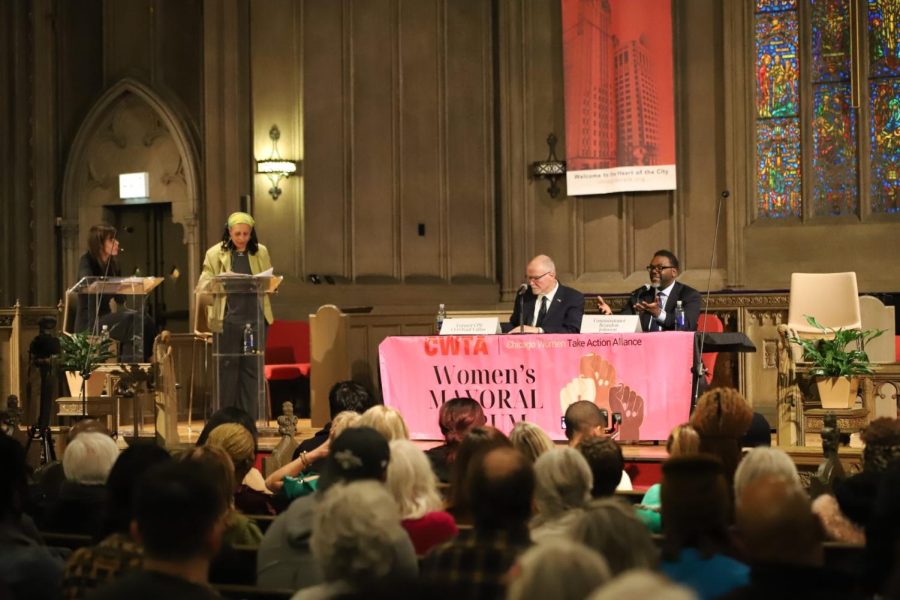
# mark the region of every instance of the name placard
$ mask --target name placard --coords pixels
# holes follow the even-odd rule
[[[612,333],[637,333],[642,332],[639,315],[584,315],[582,321],[580,332],[583,333],[603,334]]]
[[[500,322],[498,317],[457,317],[453,318],[446,318],[442,324],[440,335],[489,335],[501,333]]]

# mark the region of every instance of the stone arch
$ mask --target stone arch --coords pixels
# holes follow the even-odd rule
[[[197,281],[201,256],[199,233],[200,219],[200,164],[198,150],[186,120],[175,108],[148,85],[127,77],[112,85],[93,106],[81,124],[72,144],[65,168],[62,190],[62,265],[65,281],[72,282],[76,276],[78,261],[84,245],[83,237],[91,225],[102,220],[104,208],[124,204],[118,197],[117,173],[139,170],[150,172],[150,202],[170,202],[172,206],[172,220],[183,227],[183,242],[187,248],[189,282]],[[188,298],[188,304],[193,314],[193,302]]]

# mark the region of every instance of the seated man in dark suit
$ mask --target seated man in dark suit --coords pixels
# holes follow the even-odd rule
[[[684,331],[696,331],[700,312],[701,294],[693,288],[676,281],[679,271],[679,262],[676,256],[668,250],[659,250],[654,255],[650,264],[646,267],[651,282],[649,286],[642,286],[632,293],[621,314],[639,314],[643,331],[673,331],[677,329],[675,313],[677,302],[681,300],[685,315]],[[612,314],[611,308],[598,296],[597,301],[600,312],[607,315]]]
[[[527,267],[526,275],[529,288],[523,292],[524,298],[516,298],[514,311],[508,325],[504,327],[504,331],[510,333],[576,333],[580,331],[584,308],[584,295],[572,288],[559,284],[556,276],[555,265],[550,257],[541,254],[530,261]]]

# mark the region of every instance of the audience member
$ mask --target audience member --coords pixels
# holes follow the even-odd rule
[[[55,600],[60,597],[63,560],[43,545],[33,523],[21,512],[27,492],[27,472],[24,449],[18,442],[4,434],[0,433],[0,520],[0,597],[5,592],[12,598],[32,598],[36,600]]]
[[[464,397],[451,399],[442,404],[439,410],[439,425],[441,432],[444,437],[445,443],[428,450],[426,453],[438,478],[442,482],[450,482],[451,469],[461,442],[472,428],[485,426],[486,418],[480,404],[471,398]]]
[[[346,430],[333,440],[320,478],[318,491],[314,494],[300,498],[291,503],[287,510],[276,518],[267,530],[257,555],[257,583],[260,587],[283,589],[301,589],[324,583],[323,575],[311,553],[310,540],[316,507],[331,485],[342,482],[369,481],[384,482],[390,458],[389,444],[382,435],[369,427],[354,427]],[[415,563],[415,551],[408,536],[404,535],[401,539],[394,540],[395,551],[401,564]]]
[[[745,489],[756,480],[766,476],[776,476],[781,477],[797,486],[802,488],[800,477],[795,464],[788,454],[779,448],[765,447],[757,447],[750,450],[742,459],[735,473],[734,480],[734,498],[738,499]]]
[[[664,600],[697,600],[697,595],[690,589],[672,582],[656,573],[646,570],[632,570],[618,576],[588,597],[588,600],[634,600],[641,599]]]
[[[509,438],[514,448],[518,450],[533,463],[543,454],[555,447],[554,443],[543,429],[532,423],[525,421],[521,421],[516,423],[510,433]]]
[[[535,484],[534,472],[531,463],[515,449],[507,446],[486,447],[483,453],[472,460],[468,484],[471,492],[474,529],[464,531],[454,540],[432,550],[423,562],[423,573],[433,581],[442,584],[458,598],[486,599],[503,598],[505,593],[505,576],[516,559],[530,544],[528,527]]]
[[[583,439],[576,447],[586,459],[591,469],[593,476],[592,497],[597,498],[613,495],[617,490],[624,491],[632,491],[632,484],[630,478],[624,469],[624,458],[621,448],[612,438],[605,436],[590,436]]]
[[[258,453],[258,444],[259,434],[254,419],[244,410],[236,406],[229,406],[220,409],[211,415],[200,434],[196,443],[197,447],[205,445],[209,435],[219,425],[234,423],[241,425],[251,433],[253,440],[254,455]],[[256,467],[252,466],[240,483],[250,489],[267,494],[271,493],[266,486],[262,474]]]
[[[383,580],[416,578],[418,571],[417,562],[406,552],[397,550],[409,539],[400,524],[400,514],[394,501],[381,483],[372,480],[334,484],[324,495],[315,510],[310,546],[324,579],[322,584],[301,590],[294,596],[294,600],[332,598],[347,592],[364,590]]]
[[[256,459],[255,444],[251,432],[241,424],[235,423],[225,423],[212,430],[207,439],[206,445],[220,447],[228,454],[234,467],[234,476],[235,488],[233,492],[235,508],[242,513],[252,515],[274,515],[279,511],[272,495],[254,489],[243,483],[247,475],[254,466]]]
[[[630,569],[646,569],[655,570],[659,562],[659,553],[646,527],[638,518],[629,504],[617,498],[602,498],[590,502],[573,526],[573,538],[598,552],[605,558],[613,575],[618,575]]]
[[[824,569],[823,533],[820,521],[812,512],[808,495],[794,480],[774,475],[762,475],[742,489],[736,501],[736,538],[744,556],[751,565],[750,583],[728,594],[729,599],[785,598],[850,599],[858,596],[849,577],[832,569]]]
[[[98,537],[101,528],[106,494],[105,483],[111,469],[120,453],[115,441],[106,434],[95,431],[88,431],[79,434],[67,445],[62,462],[66,479],[60,488],[57,500],[50,508],[45,522],[41,526],[48,531],[82,534]]]
[[[339,413],[347,411],[356,413],[360,415],[371,407],[375,405],[375,400],[366,388],[351,380],[335,383],[329,391],[329,413],[331,420],[311,438],[300,443],[293,453],[293,460],[298,459],[302,452],[311,452],[319,446],[336,436],[331,434],[335,418]],[[311,465],[311,470],[319,473],[324,466],[324,457]]]
[[[582,600],[594,590],[608,581],[611,577],[606,560],[588,547],[570,540],[560,539],[549,541],[529,549],[521,555],[511,573],[511,580],[506,598],[510,600]]]
[[[447,510],[454,518],[457,524],[472,525],[472,517],[469,499],[469,492],[467,488],[470,463],[476,455],[481,454],[492,448],[500,446],[511,447],[511,443],[505,435],[497,429],[491,426],[479,426],[471,429],[461,443],[453,463],[447,506]]]
[[[101,588],[91,597],[97,600],[128,598],[134,600],[166,598],[171,599],[191,598],[195,599],[218,598],[218,594],[208,586],[207,576],[212,558],[216,555],[222,542],[226,516],[229,512],[228,495],[222,494],[218,473],[213,472],[209,464],[195,460],[158,464],[149,470],[138,484],[135,499],[133,534],[144,547],[144,569],[133,571]]]
[[[607,423],[598,407],[592,402],[583,400],[571,403],[565,411],[564,418],[565,434],[569,442],[569,447],[575,448],[581,443],[582,439],[597,435],[604,435]]]
[[[880,594],[882,598],[900,599],[900,462],[894,461],[881,479],[871,515],[866,527],[866,538],[864,580],[867,591],[872,594]]]
[[[534,464],[535,478],[536,483],[534,496],[535,514],[531,523],[531,540],[536,543],[559,537],[571,537],[572,528],[581,514],[581,510],[590,499],[593,480],[590,467],[580,452],[571,448],[557,448],[544,453]]]
[[[418,556],[423,556],[434,546],[445,542],[454,537],[458,532],[455,521],[450,514],[442,510],[443,503],[437,489],[437,479],[431,468],[427,457],[413,442],[406,440],[395,440],[390,443],[390,460],[387,471],[387,487],[397,504],[402,521],[402,525],[409,535]]]
[[[752,419],[752,411],[744,398],[735,388],[715,388],[700,396],[691,418],[691,424],[697,431],[700,437],[700,452],[717,456],[722,462],[730,494],[735,471],[742,456],[741,439],[749,429]]]
[[[752,448],[764,446],[771,446],[772,438],[772,430],[771,426],[765,417],[761,414],[757,412],[753,412],[750,426],[744,436],[740,441],[740,445],[744,448]]]
[[[673,429],[668,437],[666,447],[669,458],[692,455],[699,453],[700,437],[696,430],[689,424],[685,423],[677,426]],[[644,495],[640,503],[636,508],[636,514],[652,533],[659,534],[662,529],[660,513],[661,497],[660,498],[661,485],[657,483],[651,486]]]
[[[103,539],[97,545],[76,549],[67,560],[63,577],[63,597],[71,600],[83,598],[97,587],[114,579],[128,571],[141,568],[143,561],[143,548],[131,535],[131,522],[134,516],[134,494],[137,484],[148,470],[156,464],[169,461],[171,457],[166,450],[154,444],[141,443],[129,447],[121,453],[112,468],[107,479],[105,511],[101,533]]]
[[[391,407],[380,405],[375,405],[364,412],[359,422],[359,426],[364,427],[369,427],[379,432],[388,442],[399,439],[409,440],[409,435],[408,428],[399,411]]]
[[[731,512],[731,495],[721,461],[712,456],[700,455],[671,458],[664,464],[661,498],[662,521],[664,534],[662,572],[675,581],[694,589],[703,600],[711,600],[747,583],[749,570],[746,565],[728,556],[731,549],[728,529]]]

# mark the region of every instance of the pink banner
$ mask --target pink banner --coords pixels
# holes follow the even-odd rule
[[[539,425],[555,440],[565,439],[561,418],[568,404],[580,400],[588,400],[609,411],[621,413],[623,418],[620,440],[665,440],[673,427],[689,419],[694,334],[689,332],[659,332],[648,334],[601,335],[560,334],[535,336],[519,335],[418,337],[388,337],[379,346],[381,380],[384,402],[400,411],[408,425],[413,439],[442,439],[438,425],[438,409],[442,403],[455,397],[472,397],[483,406],[489,422],[508,434],[516,422],[526,420]]]

